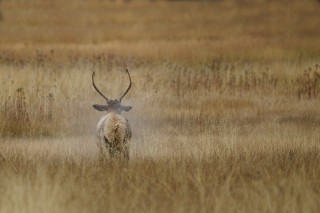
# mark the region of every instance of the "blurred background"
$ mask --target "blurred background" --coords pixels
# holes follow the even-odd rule
[[[64,53],[73,51],[83,54],[95,52],[106,52],[121,56],[132,56],[155,60],[168,59],[189,60],[204,60],[219,57],[232,59],[245,58],[249,59],[295,57],[303,55],[319,57],[320,53],[320,2],[316,0],[216,0],[163,1],[159,0],[81,0],[2,0],[0,4],[1,11],[0,32],[0,48],[7,51],[18,52],[21,56],[30,54],[30,51],[55,49]]]
[[[133,88],[124,100],[124,104],[133,105],[135,109],[130,114],[130,120],[135,122],[136,133],[143,128],[162,125],[170,131],[176,131],[179,125],[179,131],[197,134],[205,130],[212,131],[212,126],[218,127],[228,118],[232,118],[230,124],[249,116],[259,121],[267,117],[298,115],[301,108],[298,104],[291,114],[284,115],[282,111],[289,111],[290,100],[295,104],[302,99],[316,99],[320,97],[320,2],[315,0],[255,0],[167,1],[130,0],[125,1],[91,0],[2,0],[0,4],[1,11],[0,32],[0,116],[0,135],[7,136],[18,135],[55,135],[59,133],[82,134],[91,134],[101,114],[92,109],[92,104],[103,104],[101,97],[94,92],[91,83],[92,70],[97,72],[97,84],[108,97],[115,98],[122,94],[128,84],[127,76],[123,72],[126,65],[130,71],[133,79]],[[316,113],[310,113],[312,106],[309,111],[306,107],[301,117],[313,120]],[[267,97],[275,101],[272,109],[269,103],[260,103]],[[194,119],[198,122],[197,128],[189,121]],[[190,102],[190,97],[197,97],[197,102]],[[262,104],[257,110],[257,102]],[[158,106],[153,109],[145,106]]]

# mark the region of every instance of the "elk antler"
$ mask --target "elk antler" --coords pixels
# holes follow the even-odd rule
[[[127,94],[131,87],[131,77],[129,73],[128,69],[126,69],[127,75],[128,73],[130,83],[127,89],[123,95],[119,98],[120,103],[122,99],[126,94]]]
[[[109,102],[109,99],[101,93],[97,87],[96,86],[94,82],[95,71],[94,73],[93,71],[92,78],[92,82],[93,86],[98,93],[108,102]]]

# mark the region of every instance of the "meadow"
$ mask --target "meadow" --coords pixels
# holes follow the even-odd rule
[[[188,1],[89,1],[73,0],[67,1],[6,1],[1,1],[0,43],[0,212],[318,212],[320,208],[320,39],[320,24],[319,3],[315,1]],[[133,133],[129,163],[99,158],[94,140],[95,127],[103,113],[94,110],[92,104],[104,104],[103,100],[94,90],[91,83],[91,73],[96,71],[96,83],[108,97],[115,98],[123,93],[129,83],[124,69],[129,68],[133,83],[132,88],[123,100],[123,104],[134,106],[130,112],[125,114],[131,125]]]

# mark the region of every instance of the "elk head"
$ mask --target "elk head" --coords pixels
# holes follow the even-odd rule
[[[95,84],[94,80],[95,72],[93,72],[92,77],[92,82],[93,86],[98,93],[106,100],[107,104],[105,105],[99,105],[97,104],[93,105],[94,108],[99,111],[112,111],[120,113],[123,111],[125,111],[127,112],[133,108],[130,106],[122,106],[121,103],[122,100],[125,95],[127,94],[131,87],[131,77],[129,73],[128,69],[126,69],[127,75],[128,73],[130,83],[127,89],[124,94],[117,99],[113,100],[108,98],[100,92],[100,91]]]

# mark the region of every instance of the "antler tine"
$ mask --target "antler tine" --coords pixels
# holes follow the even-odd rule
[[[127,89],[123,95],[119,98],[120,103],[122,99],[126,94],[127,94],[131,87],[131,77],[127,68],[125,69],[129,77],[130,84],[129,85]]]
[[[95,72],[93,72],[92,75],[92,82],[93,86],[98,93],[108,102],[109,102],[109,99],[101,93],[97,87],[96,86],[94,80]]]

